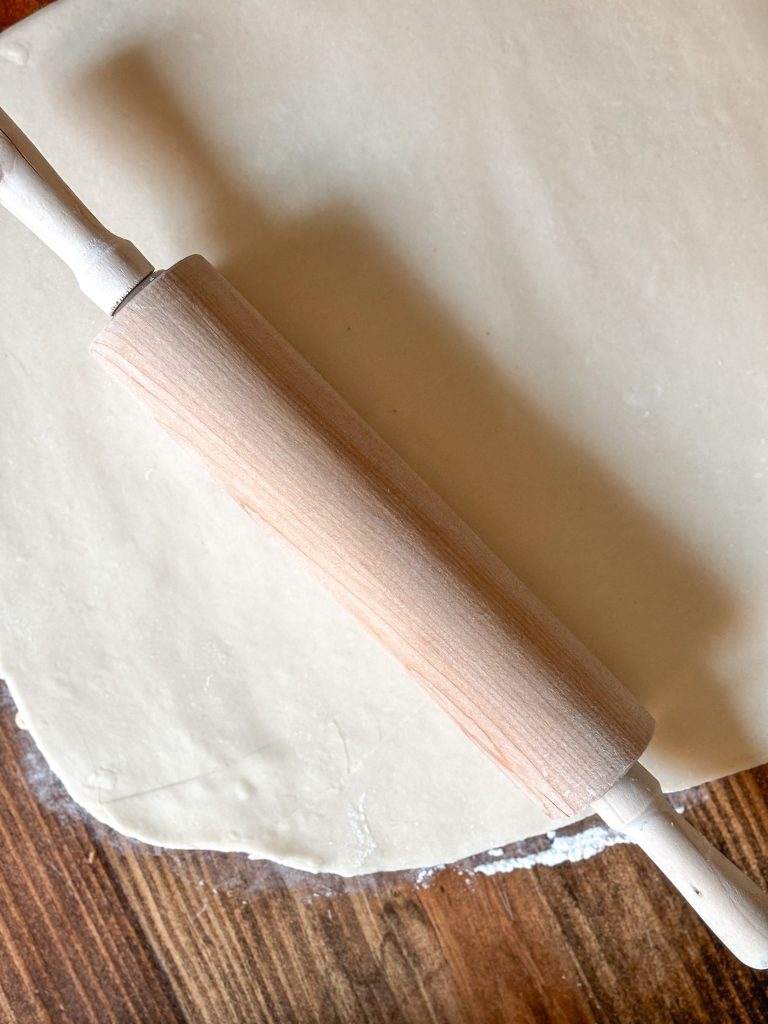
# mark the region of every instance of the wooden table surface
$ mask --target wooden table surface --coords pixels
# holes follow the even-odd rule
[[[47,768],[28,735],[15,727],[12,700],[0,685],[0,942],[0,1020],[9,1024],[107,1022],[245,1024],[268,1022],[377,1024],[557,1022],[561,1024],[768,1021],[768,978],[739,965],[708,933],[688,907],[636,848],[619,844],[586,861],[483,875],[468,862],[421,877],[412,871],[350,880],[303,874],[235,855],[164,851],[124,839],[79,811]],[[768,877],[768,768],[759,768],[688,792],[681,799],[691,820],[716,844],[756,877]],[[42,5],[40,0],[0,0],[0,29]],[[505,857],[524,855],[548,844],[543,838],[506,848]]]
[[[768,1021],[767,978],[742,966],[713,939],[694,914],[636,848],[621,844],[579,863],[485,875],[450,866],[419,882],[417,873],[394,873],[349,880],[299,873],[237,855],[164,851],[119,837],[78,810],[49,771],[30,738],[15,727],[13,706],[5,690],[0,701],[0,901],[0,1019],[11,1024],[46,1022],[259,1024],[263,1023],[452,1024],[686,1022]],[[708,837],[754,875],[768,877],[768,767],[692,790],[683,799],[689,816]],[[543,845],[540,840],[507,848],[506,857]]]

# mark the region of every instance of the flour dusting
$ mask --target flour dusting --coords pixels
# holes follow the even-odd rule
[[[420,888],[427,888],[436,874],[445,868],[445,864],[441,864],[419,869],[416,873],[414,880],[415,885]]]
[[[477,875],[493,876],[506,874],[522,869],[556,866],[565,863],[576,863],[590,859],[610,847],[631,842],[626,837],[600,824],[595,824],[577,833],[561,834],[553,830],[545,834],[550,843],[545,849],[504,856],[504,847],[490,849],[481,855],[482,859],[474,858],[469,862],[452,865],[440,864],[420,869],[411,877],[418,888],[428,888],[440,873],[447,870],[464,877],[466,884],[470,886]],[[514,844],[508,851],[518,848],[524,844]]]
[[[630,842],[625,836],[600,825],[595,825],[579,833],[562,835],[552,832],[546,834],[552,841],[546,849],[529,854],[481,863],[474,867],[473,872],[489,876],[540,866],[554,866],[564,863],[576,863],[593,857],[609,847]]]

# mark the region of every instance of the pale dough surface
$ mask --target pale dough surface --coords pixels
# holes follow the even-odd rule
[[[644,701],[659,721],[648,762],[673,789],[758,763],[768,755],[768,129],[768,20],[757,2],[555,4],[531,0],[352,0],[231,2],[63,0],[0,36],[0,101],[105,222],[163,267],[194,250],[206,254]],[[160,844],[246,851],[301,867],[352,873],[446,861],[541,830],[551,825],[424,697],[416,684],[317,588],[298,563],[241,511],[91,363],[86,346],[103,322],[61,265],[4,213],[0,217],[0,474],[0,667],[36,740],[77,801],[119,830]]]

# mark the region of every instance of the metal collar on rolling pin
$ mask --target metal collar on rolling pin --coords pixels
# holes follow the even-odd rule
[[[14,124],[0,110],[0,200],[71,267],[82,290],[113,318],[91,345],[93,355],[112,375],[147,404],[158,422],[199,456],[247,511],[273,525],[306,558],[331,591],[416,677],[471,738],[550,814],[575,813],[590,805],[612,826],[641,846],[717,935],[746,965],[768,969],[768,897],[673,810],[654,777],[637,762],[652,736],[653,719],[611,673],[543,607],[509,570],[201,256],[190,257],[158,274],[133,244],[108,232],[79,201]]]

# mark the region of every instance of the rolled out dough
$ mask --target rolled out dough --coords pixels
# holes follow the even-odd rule
[[[393,0],[265,0],[247,5],[179,1],[63,0],[0,36],[0,100],[101,218],[163,267],[194,250],[206,254],[642,699],[659,721],[647,762],[672,789],[755,764],[768,754],[768,564],[768,287],[768,133],[768,22],[762,6],[745,0],[680,5],[554,4],[531,0],[447,0],[441,5]],[[7,215],[0,227],[1,575],[0,668],[38,744],[77,802],[122,832],[164,845],[245,851],[304,868],[353,873],[446,861],[541,830],[551,825],[428,701],[417,685],[321,592],[290,555],[249,519],[90,362],[86,346],[103,322],[61,265]]]

